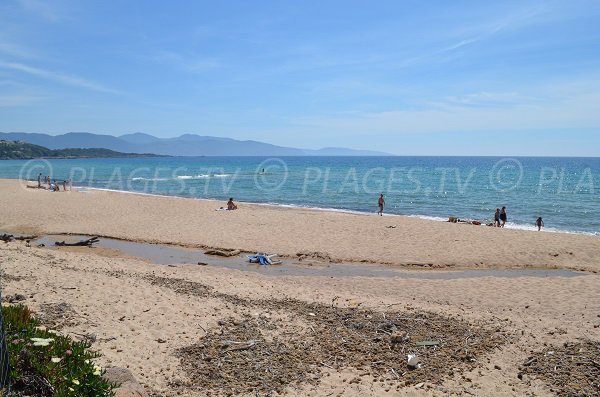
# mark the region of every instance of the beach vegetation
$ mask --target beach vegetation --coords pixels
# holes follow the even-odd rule
[[[106,397],[114,395],[113,389],[117,386],[101,377],[105,371],[95,363],[101,354],[90,349],[91,345],[88,341],[75,341],[71,337],[62,335],[41,325],[25,305],[9,305],[2,307],[2,311],[7,348],[9,356],[11,388],[14,395],[27,395],[61,397]]]

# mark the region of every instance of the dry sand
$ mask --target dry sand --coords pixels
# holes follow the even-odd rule
[[[266,353],[280,360],[269,369],[279,375],[278,368],[294,368],[306,378],[281,385],[285,396],[542,396],[565,395],[566,384],[554,384],[522,369],[529,357],[548,350],[558,352],[564,343],[582,340],[600,341],[600,275],[589,272],[577,277],[483,277],[449,280],[387,278],[296,276],[273,277],[215,266],[158,266],[132,258],[98,255],[94,249],[73,250],[27,247],[24,242],[0,243],[1,284],[4,297],[17,293],[27,295],[25,302],[63,332],[78,338],[93,333],[97,336],[93,346],[104,354],[101,365],[127,366],[154,396],[202,396],[228,393],[236,380],[253,374],[263,381],[271,377],[247,372]],[[481,228],[400,217],[376,217],[243,205],[236,212],[215,212],[215,202],[138,196],[100,191],[53,193],[19,187],[16,181],[0,181],[0,231],[99,234],[135,240],[271,251],[292,255],[300,251],[322,251],[339,260],[368,260],[403,265],[415,263],[462,267],[549,266],[598,270],[598,239],[592,237]],[[194,355],[178,356],[180,349],[204,355],[212,341],[249,335],[244,330],[256,333],[257,344],[245,350],[218,353],[210,362]],[[406,353],[415,350],[415,340],[441,338],[442,345],[420,353],[426,360],[424,369],[406,372]],[[210,375],[230,374],[232,378],[213,381],[229,387],[215,390],[200,389],[198,375],[216,360],[221,366]],[[413,334],[410,342],[391,345],[392,324]],[[311,367],[294,367],[297,357],[322,360]],[[261,395],[274,386],[257,386],[245,395]],[[246,357],[248,366],[231,368],[235,360]],[[367,346],[379,352],[381,360],[374,361]],[[564,370],[572,372],[571,359],[564,359]],[[371,324],[377,324],[376,337],[371,339]],[[506,255],[498,255],[498,247],[505,247]],[[50,315],[62,308],[62,316]]]
[[[383,217],[244,204],[236,211],[214,211],[225,203],[210,201],[148,196],[93,190],[66,192],[50,192],[37,189],[27,189],[21,181],[0,179],[0,231],[46,233],[72,233],[111,236],[123,239],[210,247],[235,248],[250,252],[265,251],[291,256],[303,251],[324,253],[334,260],[434,267],[478,268],[495,267],[560,267],[599,272],[600,242],[599,237],[556,233],[543,233],[431,221],[408,217],[396,216]]]

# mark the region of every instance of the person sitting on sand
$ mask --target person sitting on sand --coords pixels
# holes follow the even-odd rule
[[[542,217],[538,217],[535,223],[535,224],[538,228],[538,230],[539,232],[544,225],[544,223]]]
[[[233,202],[233,198],[230,198],[228,202],[227,203],[227,210],[235,210],[237,209],[237,205]]]

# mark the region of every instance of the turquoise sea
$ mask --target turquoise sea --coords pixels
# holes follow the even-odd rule
[[[491,222],[496,207],[507,206],[508,227],[533,230],[536,217],[543,216],[547,231],[559,231],[600,235],[600,158],[478,157],[202,157],[163,157],[153,158],[30,160],[0,160],[0,178],[17,178],[35,180],[40,172],[59,181],[71,178],[77,187],[120,190],[151,194],[223,200],[233,197],[236,201],[278,205],[319,208],[328,210],[376,213],[379,194],[385,194],[386,214],[397,214],[444,220],[450,216]]]

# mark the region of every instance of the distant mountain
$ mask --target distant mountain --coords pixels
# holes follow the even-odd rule
[[[128,134],[119,136],[120,139],[133,144],[143,144],[154,143],[160,141],[160,138],[158,138],[148,134],[138,132],[136,133]]]
[[[390,155],[385,153],[375,151],[350,149],[344,148],[329,147],[316,150],[304,150],[308,155],[321,156],[375,156]]]
[[[173,138],[160,138],[140,132],[118,136],[103,135],[81,132],[73,132],[55,136],[36,133],[0,133],[0,139],[22,141],[52,149],[77,148],[103,148],[119,152],[134,153],[154,153],[159,155],[180,156],[377,156],[390,155],[386,153],[340,148],[327,148],[316,150],[301,149],[274,145],[251,140],[243,141],[227,138],[186,134]]]
[[[50,158],[102,158],[143,157],[156,156],[151,154],[123,153],[101,148],[88,148],[84,149],[78,148],[69,148],[57,150],[49,149],[45,147],[28,143],[21,141],[16,141],[0,140],[0,160],[15,159]]]

